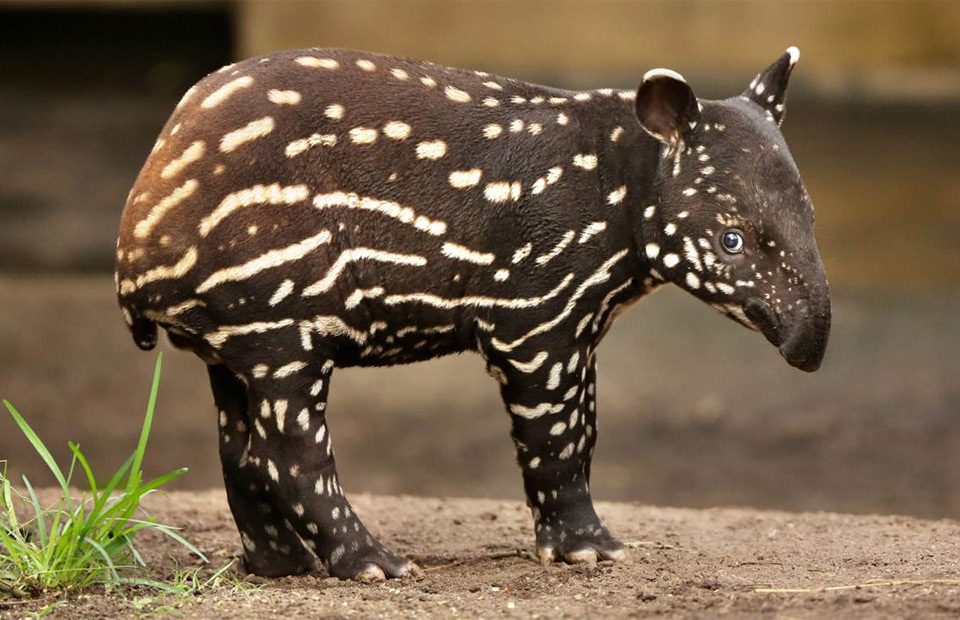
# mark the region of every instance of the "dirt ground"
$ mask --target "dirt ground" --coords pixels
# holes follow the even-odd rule
[[[503,557],[516,550],[532,550],[532,525],[528,510],[518,502],[503,500],[445,499],[360,495],[353,502],[371,530],[396,551],[417,560],[426,572],[420,577],[369,585],[340,582],[323,574],[263,581],[259,588],[241,593],[225,587],[186,601],[178,611],[184,617],[199,619],[392,618],[758,618],[783,620],[825,618],[956,618],[960,613],[960,521],[929,521],[893,516],[854,516],[829,513],[793,513],[732,509],[669,509],[622,503],[599,503],[598,512],[611,529],[632,548],[625,563],[588,566],[541,566],[524,556]],[[213,569],[225,565],[241,548],[222,491],[180,492],[150,498],[147,509],[165,522],[183,526],[187,536],[209,555]],[[51,617],[78,619],[134,617],[134,601],[147,593],[131,591],[124,597],[95,592],[68,600]],[[171,556],[187,567],[197,563],[164,539],[150,535],[140,545],[155,578],[169,578],[174,566]],[[45,599],[24,604],[0,604],[0,618],[21,618],[52,600]]]
[[[617,321],[599,349],[599,437],[592,487],[596,499],[685,507],[746,506],[769,509],[960,518],[960,329],[960,295],[946,290],[936,295],[835,292],[834,329],[824,367],[810,375],[788,367],[765,341],[673,287],[640,302]],[[486,375],[478,355],[461,355],[401,367],[339,370],[333,375],[329,419],[343,485],[348,493],[522,499],[521,483],[496,382]],[[156,355],[137,350],[118,312],[110,276],[56,277],[0,276],[0,397],[13,401],[59,458],[68,458],[67,441],[78,441],[97,471],[107,475],[123,462],[136,444]],[[216,440],[216,414],[202,362],[188,353],[168,349],[164,337],[165,360],[156,417],[145,464],[149,475],[189,466],[178,488],[198,490],[222,487]],[[0,460],[7,460],[14,480],[25,471],[38,486],[54,482],[6,413],[0,412]]]

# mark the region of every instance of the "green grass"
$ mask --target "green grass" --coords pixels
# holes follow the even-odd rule
[[[171,526],[159,523],[140,507],[141,499],[187,472],[185,467],[144,482],[141,468],[154,415],[163,354],[158,357],[143,427],[135,451],[104,484],[94,474],[77,444],[68,444],[72,455],[67,472],[63,471],[39,437],[16,409],[7,400],[2,401],[15,422],[52,473],[60,487],[60,495],[51,507],[43,506],[27,477],[22,476],[23,486],[21,491],[7,478],[5,465],[0,478],[0,594],[22,598],[53,590],[79,590],[97,585],[110,588],[131,585],[151,586],[170,593],[191,592],[182,581],[162,582],[144,578],[146,565],[135,545],[137,534],[143,530],[152,530],[166,535],[206,562],[206,557]],[[73,497],[70,489],[83,481],[89,488],[79,499]]]

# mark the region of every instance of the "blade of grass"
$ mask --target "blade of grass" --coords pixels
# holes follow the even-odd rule
[[[36,494],[26,475],[22,475],[22,479],[26,488],[27,488],[36,519],[38,536],[39,538],[38,542],[41,548],[45,547],[47,543],[46,529],[43,509],[41,507]]]
[[[49,451],[37,435],[26,421],[13,406],[9,401],[3,399],[3,403],[21,430],[26,436],[36,451],[44,461],[57,480],[64,492],[69,495],[69,490],[67,480]]]
[[[138,485],[141,479],[141,473],[140,469],[145,451],[155,409],[159,385],[163,357],[161,351],[158,355],[144,422],[137,447],[134,453],[134,460],[130,472],[127,485],[127,491],[130,492]]]

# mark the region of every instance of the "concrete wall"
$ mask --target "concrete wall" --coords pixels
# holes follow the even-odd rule
[[[526,77],[555,77],[576,85],[596,83],[593,75],[636,80],[647,68],[666,65],[692,75],[715,75],[720,79],[753,74],[789,45],[798,45],[803,53],[803,70],[797,78],[814,89],[834,95],[859,94],[916,98],[960,96],[960,2],[597,2],[502,1],[457,2],[446,0],[394,1],[316,1],[238,0],[238,54],[248,56],[288,47],[341,46],[373,50]]]

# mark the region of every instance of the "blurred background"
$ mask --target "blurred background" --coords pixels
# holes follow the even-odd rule
[[[768,344],[676,289],[658,292],[621,317],[599,350],[600,443],[593,471],[594,497],[674,506],[747,506],[960,518],[960,2],[640,2],[268,1],[0,0],[0,396],[13,401],[61,458],[68,440],[79,442],[95,466],[111,472],[134,449],[156,356],[136,349],[114,303],[112,268],[116,230],[126,195],[162,125],[183,92],[204,74],[243,57],[291,47],[344,46],[408,56],[571,88],[635,87],[646,70],[663,65],[683,73],[702,98],[736,95],[790,44],[803,52],[792,82],[784,131],[817,209],[817,235],[834,293],[834,330],[826,362],[813,376],[789,368]],[[344,486],[350,491],[520,498],[523,494],[497,386],[474,355],[405,367],[340,371],[334,376],[330,417]],[[185,352],[166,354],[158,413],[145,467],[155,473],[188,465],[181,487],[203,488],[221,485],[213,405],[202,363]],[[0,459],[42,481],[43,466],[4,412],[0,416]]]

